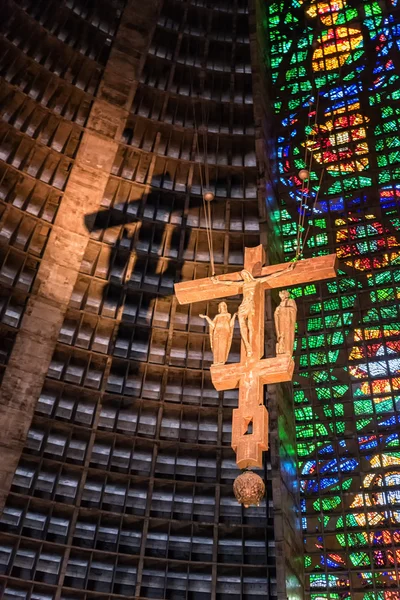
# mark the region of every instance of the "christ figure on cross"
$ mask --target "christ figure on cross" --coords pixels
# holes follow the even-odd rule
[[[243,295],[243,299],[238,309],[238,317],[240,328],[241,337],[245,347],[248,358],[252,356],[253,337],[254,329],[253,321],[256,311],[255,303],[256,289],[259,285],[266,282],[270,279],[279,275],[280,272],[273,274],[255,278],[246,268],[240,272],[243,282],[238,285],[238,281],[231,281],[227,280],[221,281],[216,277],[211,277],[212,284],[219,284],[238,287]],[[292,270],[296,263],[290,263],[285,270]]]

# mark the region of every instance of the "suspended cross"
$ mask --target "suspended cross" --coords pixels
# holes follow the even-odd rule
[[[293,375],[294,363],[291,350],[285,351],[273,358],[263,359],[264,349],[265,289],[286,287],[335,277],[337,258],[335,254],[295,262],[264,267],[265,255],[262,245],[254,248],[245,248],[244,270],[238,272],[176,284],[175,293],[180,304],[189,304],[243,294],[243,300],[238,309],[238,315],[242,339],[240,363],[222,364],[212,364],[211,369],[211,376],[214,387],[219,391],[239,388],[239,397],[238,408],[233,410],[232,435],[232,447],[236,454],[236,461],[240,469],[262,466],[262,452],[268,449],[268,412],[264,404],[263,385],[290,381]],[[222,317],[227,316],[233,327],[233,320],[225,313]],[[207,319],[212,327],[211,320]]]

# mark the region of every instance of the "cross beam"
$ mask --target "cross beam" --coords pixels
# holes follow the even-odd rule
[[[255,250],[259,248],[246,249],[244,268],[248,270],[256,277],[264,277],[268,275],[277,275],[280,271],[281,274],[264,283],[260,284],[264,289],[283,288],[332,278],[336,277],[337,265],[337,254],[331,254],[310,259],[306,259],[296,262],[294,267],[290,271],[288,267],[294,263],[287,263],[267,266],[262,268],[258,261],[249,268],[248,250]],[[238,281],[238,286],[214,286],[210,278],[206,278],[175,284],[175,294],[180,304],[185,304],[228,297],[241,293],[240,284],[242,280],[239,272],[235,272],[217,276],[218,281]]]
[[[243,300],[239,308],[239,320],[242,338],[240,363],[217,365],[211,366],[211,378],[216,389],[220,391],[239,388],[239,397],[238,408],[233,410],[232,439],[232,447],[236,453],[238,466],[242,468],[262,466],[262,452],[268,449],[268,412],[264,404],[263,385],[291,381],[295,364],[290,353],[281,354],[274,358],[262,359],[264,346],[265,289],[282,288],[336,277],[337,259],[335,254],[288,263],[264,267],[265,255],[262,245],[255,248],[246,248],[244,266],[246,273],[237,272],[221,275],[215,278],[207,278],[175,284],[175,291],[179,304],[185,304],[222,298],[243,294]]]
[[[250,360],[245,363],[232,363],[225,365],[211,365],[211,372],[213,383],[217,391],[223,391],[238,388],[241,380],[245,377],[250,369],[253,373],[254,377],[259,379],[262,385],[279,383],[280,382],[292,380],[294,365],[292,358],[287,355],[281,355],[277,357],[264,359],[257,361]]]

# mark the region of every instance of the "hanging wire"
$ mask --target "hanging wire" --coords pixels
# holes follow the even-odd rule
[[[300,205],[296,243],[296,254],[294,259],[295,263],[302,256],[305,245],[305,240],[303,240],[303,234],[306,215],[307,201],[306,187],[305,186],[306,179],[308,183],[307,188],[308,196],[310,193],[310,181],[313,153],[311,149],[309,151],[309,143],[311,132],[312,131],[312,135],[315,135],[317,128],[317,123],[320,97],[317,90],[315,94],[316,99],[315,104],[315,115],[313,127],[311,129],[311,99],[309,102],[307,129],[307,134],[305,143],[304,162],[305,168],[308,172],[308,178],[302,179],[302,184],[300,192]],[[315,80],[314,83],[314,91],[315,89]],[[309,161],[308,158],[308,152],[309,154]],[[317,195],[319,195],[319,189]],[[309,232],[309,226],[307,230]]]
[[[301,201],[300,206],[298,221],[297,229],[296,244],[296,255],[294,260],[297,261],[299,258],[300,254],[301,234],[301,230],[302,210],[304,210],[303,206],[304,202],[304,192],[305,182],[303,179],[302,184],[302,186],[300,192]]]
[[[305,192],[304,194],[305,186],[305,181],[303,178],[300,193],[300,206],[298,222],[296,240],[296,253],[295,260],[298,260],[300,256],[301,241],[302,227],[302,211],[304,211],[304,204]],[[307,168],[307,157],[311,126],[311,111],[309,107],[308,113],[307,134],[305,144],[305,153],[304,160],[305,168]],[[312,153],[310,150],[310,156]],[[308,106],[310,107],[310,102]]]
[[[310,129],[311,121],[311,108],[312,102],[310,99],[309,104],[308,116],[307,129],[307,134],[305,146],[305,153],[304,162],[306,166],[307,162],[308,144],[310,133],[311,127]]]
[[[302,197],[302,209],[300,213],[299,238],[299,244],[297,248],[297,253],[296,251],[297,260],[302,254],[302,241],[306,215],[307,201],[308,197],[305,191],[305,181],[302,189],[303,196]],[[309,195],[310,189],[310,179],[312,163],[312,152],[310,152],[310,155],[308,169],[308,178],[307,180],[308,182],[307,191]]]
[[[321,172],[320,178],[319,181],[319,185],[314,201],[312,208],[312,214],[314,213],[318,200],[321,187],[324,174],[325,170],[325,168],[323,168]],[[304,237],[303,244],[301,250],[301,255],[303,255],[305,247],[306,242],[310,231],[311,223],[310,221],[309,223]]]
[[[216,274],[215,273],[214,256],[211,223],[211,211],[210,202],[205,201],[205,191],[209,189],[209,172],[207,160],[207,155],[206,126],[204,122],[203,109],[203,105],[202,100],[200,100],[201,106],[202,126],[203,132],[203,150],[204,176],[203,175],[202,163],[201,159],[199,137],[199,129],[197,124],[196,109],[194,94],[192,93],[193,120],[194,128],[194,133],[196,141],[196,147],[198,162],[200,179],[200,183],[205,219],[205,224],[207,240],[209,252],[212,275]],[[193,72],[191,72],[191,76],[192,92],[194,91]],[[206,179],[206,188],[204,184],[204,179]]]
[[[204,166],[206,185],[206,191],[211,193],[210,186],[210,182],[208,158],[208,127],[210,111],[210,108],[206,109],[205,104],[203,99],[201,99],[202,120],[203,138],[203,152]],[[214,265],[214,254],[212,230],[212,220],[211,201],[206,201],[203,193],[203,202],[206,219],[206,226],[208,229],[210,259],[213,276],[215,274]]]
[[[307,203],[306,204],[307,196],[305,189],[305,181],[303,179],[300,193],[301,197],[301,202],[299,214],[298,227],[296,241],[296,255],[294,260],[297,261],[303,254],[305,246],[305,239],[303,239],[303,234],[305,222]],[[310,188],[310,179],[313,156],[311,149],[309,152],[309,163],[307,166],[307,149],[309,137],[310,134],[307,134],[305,149],[305,166],[308,172],[308,185],[307,189],[309,194]],[[319,106],[319,96],[317,93],[317,97],[315,111],[315,117],[313,126],[313,130],[316,132]],[[313,213],[318,198],[324,172],[323,168],[321,175],[319,186],[312,210]],[[309,111],[308,120],[308,128],[310,125],[310,113]],[[309,224],[307,231],[309,233],[310,226]]]

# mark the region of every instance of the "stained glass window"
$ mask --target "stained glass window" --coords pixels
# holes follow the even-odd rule
[[[297,373],[294,383],[299,462],[306,550],[307,599],[318,600],[353,598],[360,600],[386,600],[398,597],[400,552],[400,320],[399,316],[400,278],[400,11],[397,0],[378,3],[372,0],[279,0],[265,3],[267,14],[265,30],[268,41],[277,133],[280,213],[273,216],[282,239],[286,262],[292,259],[298,249],[307,257],[336,251],[340,260],[339,278],[330,282],[296,288],[291,291],[300,306],[296,349]],[[306,217],[298,248],[297,227],[300,214]],[[299,169],[309,169],[310,179],[304,182],[299,176]]]

